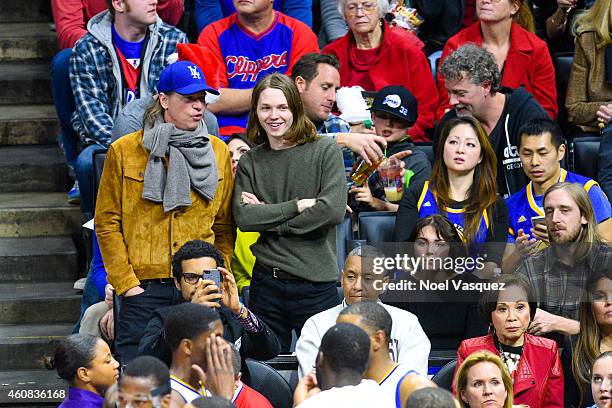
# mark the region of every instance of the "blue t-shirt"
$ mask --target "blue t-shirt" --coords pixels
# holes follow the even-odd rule
[[[419,218],[424,218],[430,215],[439,214],[445,215],[454,225],[462,240],[464,240],[465,218],[465,208],[448,208],[445,212],[440,210],[437,204],[435,196],[429,188],[429,181],[426,181],[418,201],[417,206]],[[489,217],[485,208],[482,215],[479,229],[475,238],[473,244],[484,243],[487,237],[489,226]]]
[[[508,242],[514,243],[520,228],[527,235],[531,236],[530,230],[533,226],[531,221],[532,217],[541,216],[545,215],[543,207],[543,195],[537,197],[533,191],[532,182],[529,182],[526,187],[506,199],[508,210],[510,217],[510,224],[508,234]],[[594,180],[561,169],[560,182],[578,183],[586,190],[593,206],[596,222],[600,223],[611,217],[612,212],[610,203],[605,194],[599,186]]]
[[[123,39],[116,31],[114,25],[112,27],[112,39],[120,63],[124,85],[125,92],[122,96],[124,100],[124,105],[139,97],[139,92],[138,88],[141,70],[141,61],[143,46],[146,37],[138,42],[130,42]]]

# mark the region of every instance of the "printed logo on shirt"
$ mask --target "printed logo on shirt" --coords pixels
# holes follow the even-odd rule
[[[126,91],[126,104],[136,99],[136,95],[135,91],[130,89]]]
[[[190,75],[195,79],[201,79],[201,76],[196,66],[194,65],[189,65],[187,66],[190,72]]]
[[[525,216],[521,215],[518,220],[519,224],[521,222],[525,222],[526,220]]]
[[[256,60],[251,60],[247,57],[241,56],[230,55],[225,58],[228,79],[231,79],[235,77],[242,76],[241,81],[245,82],[248,81],[255,82],[260,73],[273,67],[278,68],[288,65],[287,62],[287,51],[285,51],[281,54],[272,54]]]
[[[126,58],[126,60],[134,69],[138,69],[138,68],[140,65],[141,59],[139,58]]]
[[[522,166],[518,152],[518,147],[512,145],[504,147],[504,159],[502,163],[506,168],[508,170],[521,168]]]
[[[431,207],[431,203],[428,201],[426,202],[421,206],[424,207]]]
[[[383,105],[386,105],[394,109],[399,107],[401,103],[401,99],[399,95],[395,94],[391,94],[391,95],[386,96],[383,102]]]
[[[462,225],[455,223],[453,223],[455,228],[456,229],[458,234],[463,242],[465,242],[464,233],[464,228]]]

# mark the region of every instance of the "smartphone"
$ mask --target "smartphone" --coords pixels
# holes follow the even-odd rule
[[[203,272],[203,279],[207,279],[213,281],[214,285],[218,287],[218,293],[221,293],[221,288],[222,276],[219,270],[220,269],[215,268],[213,269],[205,269]],[[216,301],[220,303],[220,299]]]
[[[203,272],[203,279],[207,279],[213,281],[216,286],[220,289],[221,287],[222,277],[220,272],[219,269],[215,268],[213,269],[205,269]]]
[[[535,216],[531,218],[532,226],[535,228],[537,224],[545,224],[545,216]]]

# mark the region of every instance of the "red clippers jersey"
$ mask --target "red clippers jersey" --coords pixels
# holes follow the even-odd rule
[[[215,55],[221,68],[219,79],[221,88],[246,89],[252,89],[259,80],[268,74],[276,72],[289,75],[292,67],[304,54],[311,52],[319,52],[317,38],[307,25],[295,19],[275,11],[275,18],[271,26],[261,34],[254,34],[239,23],[236,12],[232,15],[207,26],[199,36],[198,44],[209,48]],[[217,115],[220,128],[229,126],[234,127],[245,128],[248,120],[248,113],[238,115]],[[221,129],[222,135],[226,133]]]

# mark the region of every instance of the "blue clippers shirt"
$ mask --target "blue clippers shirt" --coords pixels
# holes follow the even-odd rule
[[[255,35],[245,27],[241,25],[236,14],[230,16],[207,26],[202,32],[198,40],[198,44],[208,48],[215,54],[220,65],[219,80],[221,88],[242,89],[252,89],[260,79],[271,73],[279,73],[290,75],[292,66],[305,54],[311,52],[319,52],[317,38],[306,24],[275,11],[275,20],[267,30]],[[243,130],[246,126],[248,119],[248,112],[240,115],[216,114],[221,134],[225,135],[234,132]]]
[[[417,203],[417,208],[420,219],[435,214],[443,214],[452,222],[459,234],[462,240],[464,240],[463,232],[465,228],[465,223],[464,208],[447,208],[446,211],[441,211],[437,204],[435,196],[429,189],[429,181],[426,181]],[[486,210],[484,210],[481,218],[481,222],[477,234],[474,244],[484,243],[487,237],[489,226],[489,218]]]
[[[541,216],[545,215],[543,207],[543,195],[537,197],[533,191],[532,181],[525,187],[505,200],[506,202],[510,216],[510,224],[508,234],[508,242],[514,243],[520,228],[527,235],[531,236],[530,231],[533,226],[531,221],[532,217]],[[612,212],[610,203],[605,194],[594,180],[561,169],[561,174],[558,182],[567,182],[580,184],[588,194],[593,207],[597,224],[610,218]]]

